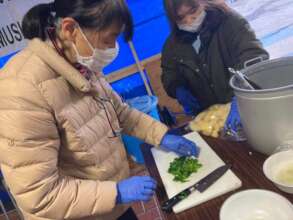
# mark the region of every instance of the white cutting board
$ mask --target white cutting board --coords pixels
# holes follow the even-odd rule
[[[184,136],[192,141],[194,141],[201,149],[199,157],[199,162],[203,165],[198,172],[190,176],[188,183],[180,183],[173,181],[173,176],[167,172],[170,164],[178,155],[172,152],[167,152],[156,148],[152,148],[152,152],[154,159],[167,193],[169,199],[171,198],[188,187],[194,184],[201,179],[220,166],[224,165],[224,163],[218,156],[210,147],[201,137],[196,131]],[[174,213],[178,213],[198,205],[214,198],[241,187],[242,183],[240,179],[230,170],[229,170],[215,183],[211,186],[205,192],[201,193],[197,191],[194,192],[188,197],[173,207]]]

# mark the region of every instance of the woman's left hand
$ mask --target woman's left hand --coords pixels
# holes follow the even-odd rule
[[[200,149],[198,147],[195,143],[181,136],[173,135],[166,134],[163,138],[161,142],[161,147],[162,147],[168,150],[173,151],[181,156],[193,156],[198,157]]]
[[[238,131],[238,129],[242,127],[241,120],[238,109],[237,101],[236,97],[233,97],[231,104],[231,108],[228,116],[225,123],[225,127],[226,129],[230,129],[236,132]]]

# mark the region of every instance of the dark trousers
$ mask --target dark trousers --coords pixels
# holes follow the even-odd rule
[[[118,220],[138,220],[138,219],[132,208],[129,208],[124,214],[117,219]]]

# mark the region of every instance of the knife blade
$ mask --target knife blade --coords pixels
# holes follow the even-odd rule
[[[231,168],[231,164],[226,164],[216,169],[206,176],[193,185],[184,190],[165,202],[161,205],[162,210],[167,212],[171,212],[173,207],[181,201],[188,197],[190,194],[196,190],[202,193],[212,185],[221,177]]]

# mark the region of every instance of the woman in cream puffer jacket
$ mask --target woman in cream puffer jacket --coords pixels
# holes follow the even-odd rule
[[[73,1],[56,1],[52,4],[38,5],[30,10],[23,20],[23,30],[26,37],[30,40],[28,46],[8,62],[0,73],[0,159],[1,169],[7,184],[26,220],[57,219],[123,219],[122,215],[127,209],[129,203],[136,201],[146,201],[154,194],[155,182],[149,177],[141,177],[129,178],[129,168],[125,150],[119,134],[120,131],[139,138],[148,143],[156,146],[163,145],[168,149],[183,154],[196,154],[196,145],[181,137],[166,135],[167,127],[161,123],[123,103],[102,76],[93,73],[98,71],[115,57],[112,52],[117,37],[123,28],[126,38],[130,36],[131,22],[129,13],[122,0],[99,0],[90,2],[85,0]],[[95,40],[97,33],[91,33],[95,26],[100,40]],[[105,20],[96,21],[98,16],[104,16]],[[109,15],[112,20],[109,24]]]

